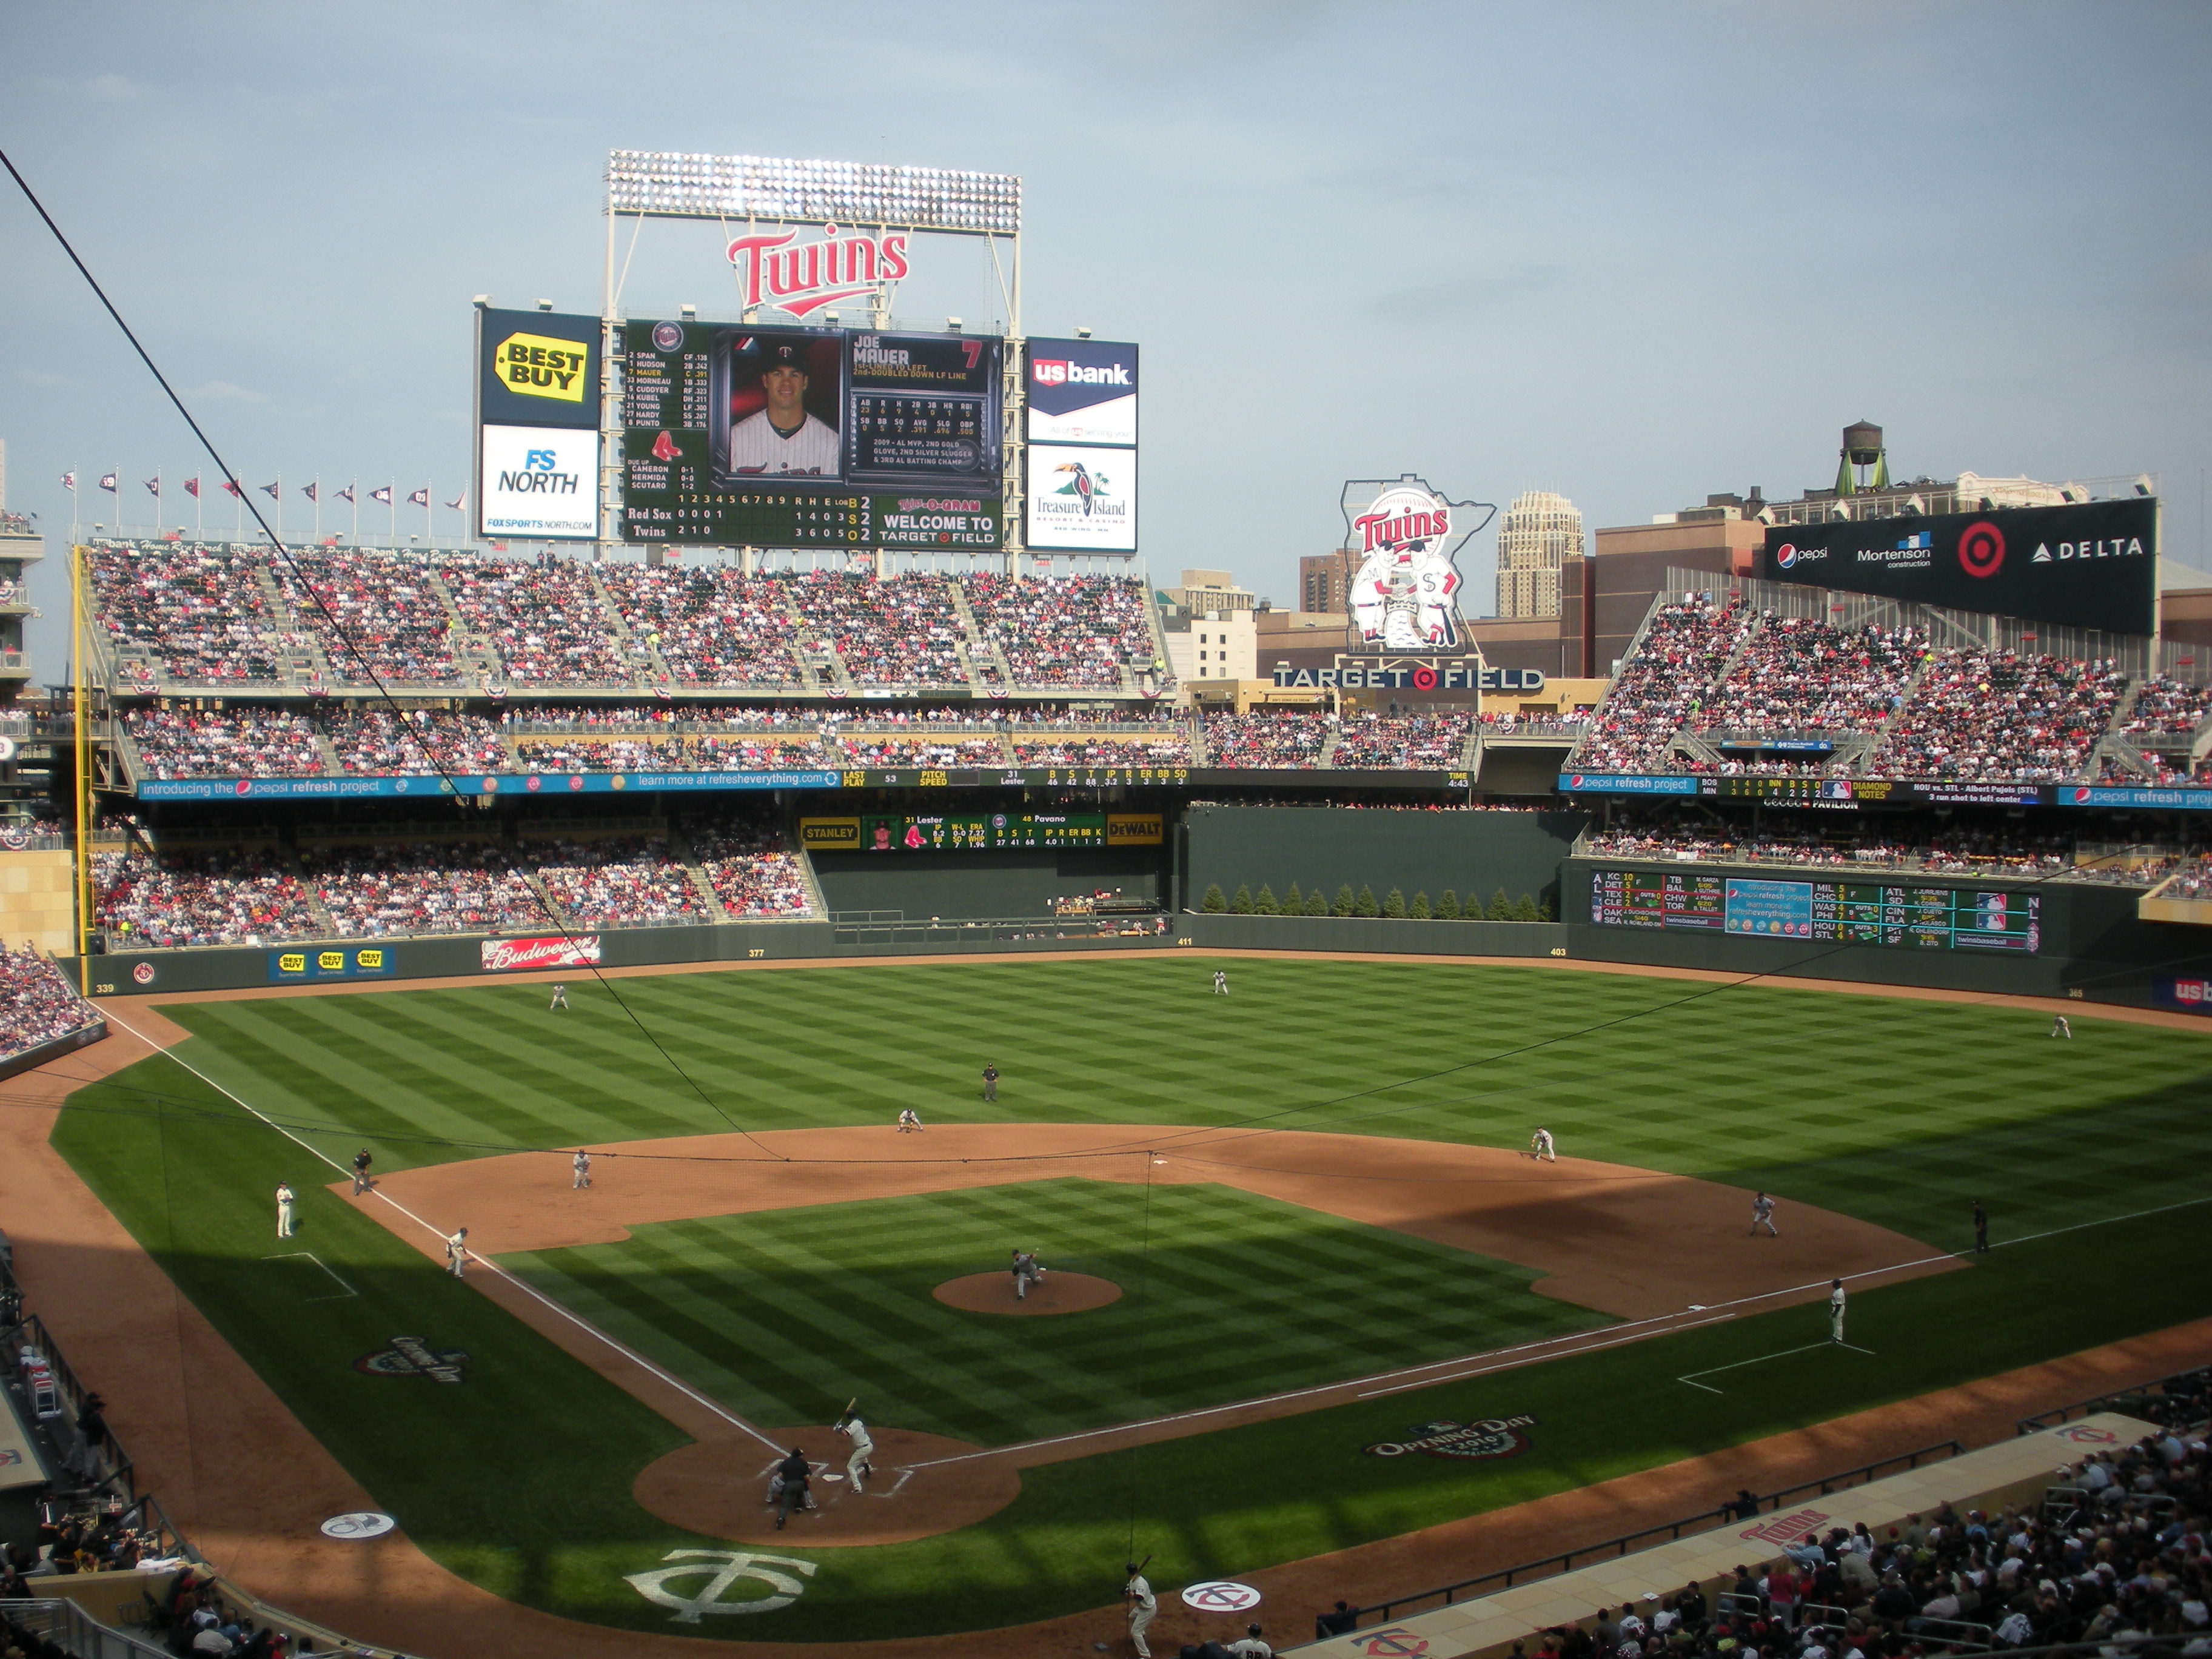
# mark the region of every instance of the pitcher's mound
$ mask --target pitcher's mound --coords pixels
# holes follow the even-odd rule
[[[1109,1280],[1081,1273],[1050,1271],[1030,1289],[1026,1298],[1017,1299],[1012,1275],[1004,1271],[969,1275],[939,1284],[931,1294],[944,1304],[964,1310],[1004,1315],[1030,1316],[1077,1313],[1108,1305],[1121,1297],[1121,1287]]]
[[[987,1519],[1019,1496],[1020,1474],[1011,1464],[995,1457],[916,1468],[915,1464],[978,1450],[968,1443],[915,1431],[873,1426],[875,1478],[859,1493],[842,1478],[849,1449],[846,1442],[824,1425],[774,1430],[779,1444],[803,1446],[818,1471],[811,1486],[817,1508],[793,1515],[785,1531],[775,1530],[775,1510],[765,1502],[769,1474],[779,1455],[760,1443],[735,1434],[709,1438],[670,1453],[645,1468],[634,1484],[634,1495],[643,1508],[674,1525],[739,1543],[832,1547],[908,1542],[939,1534]]]

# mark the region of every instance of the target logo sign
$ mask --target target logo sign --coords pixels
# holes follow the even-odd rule
[[[1412,683],[1414,689],[1427,691],[1435,690],[1438,683],[1438,675],[1433,667],[1424,665],[1416,668],[1412,674]]]
[[[1997,574],[2003,565],[2006,550],[2003,534],[1994,523],[1981,521],[1969,526],[1961,535],[1959,545],[1959,559],[1966,574],[1978,579],[1986,579]]]

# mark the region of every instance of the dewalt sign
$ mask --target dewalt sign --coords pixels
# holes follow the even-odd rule
[[[1106,845],[1110,846],[1160,845],[1164,839],[1163,817],[1158,814],[1109,814],[1106,817]]]

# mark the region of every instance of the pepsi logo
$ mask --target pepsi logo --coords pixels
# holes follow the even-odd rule
[[[1572,775],[1568,781],[1570,789],[1580,788],[1584,781],[1583,775]]]
[[[2090,800],[2092,793],[2087,787],[2075,787],[2070,793],[2073,802],[2078,805],[2086,804]]]
[[[1785,543],[1776,552],[1776,562],[1779,568],[1785,569],[1793,568],[1797,560],[1797,550],[1793,544]]]

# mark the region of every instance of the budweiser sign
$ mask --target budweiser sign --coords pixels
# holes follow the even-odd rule
[[[601,960],[600,940],[597,935],[578,935],[567,937],[488,939],[481,941],[481,967],[485,971],[532,970],[595,965]]]
[[[796,245],[799,233],[792,231],[739,236],[728,243],[727,258],[735,267],[746,307],[773,305],[794,316],[805,316],[829,304],[874,294],[908,274],[907,234],[889,232],[879,237],[842,233],[837,224],[824,225],[824,240]]]
[[[1348,532],[1346,549],[1363,559],[1350,586],[1350,609],[1362,643],[1387,651],[1416,651],[1456,647],[1462,641],[1455,594],[1462,580],[1454,564],[1457,550],[1495,512],[1488,503],[1450,502],[1410,473],[1395,481],[1348,482],[1341,499]]]

